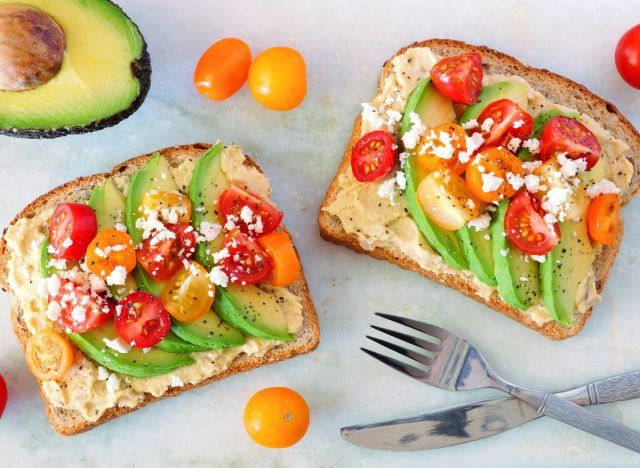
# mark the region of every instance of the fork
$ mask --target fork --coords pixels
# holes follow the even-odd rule
[[[485,388],[493,388],[514,396],[533,408],[541,415],[545,415],[634,451],[640,454],[640,433],[616,421],[596,414],[586,409],[552,394],[515,385],[497,375],[474,345],[452,333],[444,329],[431,324],[383,313],[375,312],[376,315],[425,334],[428,340],[397,331],[373,325],[372,328],[428,352],[429,355],[414,351],[405,347],[371,336],[367,338],[413,361],[426,366],[427,370],[414,366],[365,348],[360,348],[366,353],[385,364],[424,383],[447,390],[471,390]]]

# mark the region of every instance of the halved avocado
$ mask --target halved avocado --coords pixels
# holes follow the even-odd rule
[[[6,64],[8,57],[16,57],[15,63],[20,64],[23,57],[32,57],[34,51],[25,44],[48,45],[48,36],[38,34],[38,20],[53,21],[62,31],[64,38],[61,63],[57,69],[47,68],[53,75],[36,83],[34,88],[18,91],[0,90],[0,134],[28,138],[54,138],[69,134],[90,132],[114,125],[129,116],[142,104],[150,88],[151,66],[146,43],[136,24],[116,5],[108,0],[0,0],[0,52]],[[17,9],[28,10],[29,14],[15,13]],[[19,76],[29,76],[29,68]],[[40,62],[51,57],[40,57]],[[20,37],[20,41],[11,40]]]

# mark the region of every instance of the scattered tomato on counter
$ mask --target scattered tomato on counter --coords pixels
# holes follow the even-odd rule
[[[249,46],[242,40],[235,38],[225,38],[215,43],[206,50],[196,65],[194,76],[194,83],[197,90],[203,95],[213,100],[224,100],[236,93],[242,86],[247,79],[251,62],[251,52]]]
[[[256,57],[249,70],[248,85],[253,96],[258,102],[269,109],[283,111],[295,108],[302,102],[307,92],[306,65],[303,56],[294,49],[287,47],[274,47],[265,50]]]
[[[0,373],[0,417],[2,417],[2,415],[6,406],[8,398],[8,393],[6,384],[4,379],[2,375]]]
[[[620,39],[615,51],[615,60],[616,66],[622,78],[631,86],[640,90],[640,23],[627,31]]]
[[[72,346],[66,338],[57,332],[50,330],[41,330],[30,337],[27,343],[26,350],[27,363],[30,370],[35,377],[40,380],[54,380],[60,378],[72,365],[74,358],[74,352]]]
[[[303,438],[307,431],[310,419],[308,406],[303,397],[293,390],[285,387],[271,387],[260,391],[253,395],[247,404],[244,414],[244,423],[246,431],[254,441],[260,445],[271,448],[285,448],[293,445]]]

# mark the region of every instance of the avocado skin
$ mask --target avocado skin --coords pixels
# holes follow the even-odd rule
[[[82,134],[104,129],[115,125],[127,118],[137,111],[144,101],[150,89],[152,69],[147,43],[138,26],[123,10],[120,6],[112,2],[139,32],[143,42],[143,48],[141,56],[133,62],[131,67],[133,76],[140,82],[140,90],[138,95],[129,107],[109,117],[92,122],[84,125],[51,129],[32,129],[0,128],[0,135],[28,139],[48,139],[57,138],[69,135]]]

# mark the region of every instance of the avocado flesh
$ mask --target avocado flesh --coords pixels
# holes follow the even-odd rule
[[[477,276],[480,281],[491,286],[497,286],[497,281],[495,275],[491,237],[489,228],[479,231],[472,227],[465,226],[456,232],[463,246],[465,254],[472,272]]]
[[[50,244],[48,236],[44,238],[41,247],[40,258],[40,262],[41,272],[43,277],[47,278],[51,276],[55,272],[53,267],[49,266],[49,262],[53,259],[52,255],[48,252],[48,248]]]
[[[208,349],[185,341],[170,331],[168,335],[164,339],[158,343],[155,347],[160,350],[172,353],[188,353],[205,351]]]
[[[173,321],[172,329],[175,334],[182,339],[199,347],[206,349],[218,349],[237,346],[244,344],[244,337],[241,332],[225,323],[212,309],[198,319],[188,322]]]
[[[555,116],[561,115],[580,120],[580,115],[572,112],[566,112],[554,109],[536,116],[533,123],[533,128],[531,138],[539,139],[548,121]],[[536,159],[527,148],[522,148],[517,154],[520,159],[524,161],[532,161]]]
[[[540,287],[538,263],[518,249],[510,245],[504,232],[504,219],[510,200],[502,200],[499,205],[497,213],[490,227],[491,231],[493,258],[498,291],[503,300],[511,306],[521,310],[526,310],[538,302]]]
[[[551,252],[547,254],[546,261],[540,265],[541,284],[543,302],[555,321],[568,326],[574,326],[574,310],[576,306],[576,294],[580,283],[585,279],[595,260],[595,256],[588,233],[586,220],[578,222],[567,221],[559,223],[561,237],[558,243]]]
[[[409,151],[404,164],[404,172],[407,182],[405,195],[409,212],[428,243],[436,252],[442,256],[446,263],[457,269],[467,269],[468,265],[461,242],[453,231],[445,230],[435,225],[427,216],[417,200],[416,193],[419,184],[418,161],[413,152]],[[424,125],[429,128],[442,123],[452,122],[456,119],[452,101],[442,95],[431,82],[430,78],[426,78],[417,85],[409,98],[401,124],[401,134],[407,133],[412,126],[409,115],[412,111],[419,114]]]
[[[219,214],[218,201],[221,195],[230,185],[222,169],[221,163],[223,146],[220,142],[209,149],[196,163],[190,185],[189,194],[192,204],[193,219],[192,224],[197,231],[203,221],[211,223],[224,225],[226,220],[221,220]],[[209,270],[214,266],[212,255],[220,249],[224,235],[222,232],[217,238],[211,241],[198,243],[196,250],[195,259]]]
[[[294,339],[288,330],[287,319],[277,297],[252,285],[241,285],[231,284],[226,288],[218,288],[214,302],[214,309],[223,320],[246,334],[261,338],[288,341]]]
[[[119,337],[112,320],[95,329],[81,334],[68,334],[69,339],[87,356],[106,368],[119,373],[136,377],[149,377],[168,373],[179,367],[191,364],[195,362],[189,355],[169,353],[153,347],[145,353],[142,349],[132,348],[128,353],[119,353],[106,346],[103,340],[105,338],[112,340]]]
[[[476,103],[469,106],[465,111],[460,118],[460,123],[464,123],[472,119],[477,119],[484,109],[492,102],[502,99],[509,99],[513,101],[524,110],[527,110],[528,104],[528,84],[516,81],[502,81],[490,85],[483,88]]]
[[[150,74],[150,64],[145,42],[137,27],[119,7],[107,0],[21,0],[20,3],[41,9],[53,18],[62,28],[65,33],[66,46],[61,68],[55,77],[46,83],[33,89],[20,92],[0,91],[0,134],[31,138],[56,137],[71,133],[82,133],[99,129],[114,124],[130,115],[140,106],[149,88]],[[12,0],[0,0],[0,5],[16,3]]]

